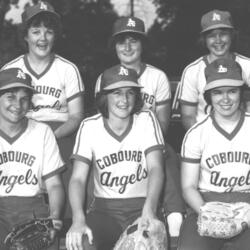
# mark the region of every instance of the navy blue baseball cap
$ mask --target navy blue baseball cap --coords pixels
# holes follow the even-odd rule
[[[35,90],[32,85],[32,79],[29,75],[25,73],[19,68],[11,68],[7,69],[0,71],[0,90],[5,90],[7,89],[21,87],[31,89],[34,93],[35,91]]]
[[[131,69],[129,69],[121,65],[116,65],[106,70],[102,73],[100,81],[97,86],[96,91],[96,93],[100,92],[104,90],[111,90],[124,87],[131,87],[142,88],[142,87],[138,82],[138,75],[135,70]]]
[[[25,24],[32,18],[42,13],[46,13],[55,17],[59,22],[60,17],[58,13],[56,13],[52,5],[49,3],[45,1],[39,1],[36,5],[28,6],[22,14],[22,20],[23,24]]]
[[[235,60],[231,59],[225,59],[221,58],[214,61],[205,68],[206,86],[205,85],[204,91],[220,87],[228,86],[237,87],[241,86],[245,83],[244,82],[242,78],[242,71],[241,67]]]
[[[201,33],[211,30],[215,29],[222,28],[234,29],[232,22],[231,14],[227,11],[216,10],[212,10],[203,15],[201,21]]]
[[[118,35],[125,33],[133,33],[141,35],[146,37],[145,27],[144,22],[140,19],[139,18],[130,16],[131,17],[122,17],[116,20],[116,21],[113,26],[112,35],[112,37],[116,37]]]

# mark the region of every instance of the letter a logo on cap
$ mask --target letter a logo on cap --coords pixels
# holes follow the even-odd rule
[[[219,65],[218,69],[218,73],[226,73],[227,72],[227,68],[222,66],[223,65]]]
[[[220,21],[221,19],[221,18],[220,14],[214,13],[213,14],[212,20],[215,21]]]
[[[26,79],[26,77],[23,71],[20,70],[19,69],[16,77],[22,79]]]
[[[130,18],[129,19],[127,25],[129,27],[135,27],[136,25],[135,21]]]
[[[122,67],[120,67],[119,75],[124,75],[128,76],[128,70],[126,68]]]
[[[41,1],[40,4],[40,9],[43,10],[47,10],[48,8],[48,6],[46,5],[47,4]]]

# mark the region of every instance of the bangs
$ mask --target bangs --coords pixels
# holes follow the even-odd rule
[[[126,32],[119,34],[114,37],[113,38],[113,42],[116,43],[120,43],[124,42],[124,40],[128,37],[130,37],[136,40],[140,41],[144,43],[145,41],[145,36],[141,34],[132,32]]]
[[[42,25],[44,25],[46,28],[51,29],[56,33],[54,34],[59,34],[61,31],[61,24],[58,18],[53,15],[49,13],[42,13],[38,15],[37,15],[30,19],[28,23],[27,28],[28,29],[31,27],[39,27]]]
[[[18,92],[21,88],[22,89],[27,93],[30,98],[31,99],[33,95],[33,91],[31,89],[23,87],[14,87],[12,88],[4,89],[0,90],[0,96],[1,96],[7,93],[14,93]]]
[[[232,35],[234,33],[234,29],[225,27],[220,27],[216,28],[209,30],[206,31],[202,34],[206,36],[210,34],[215,30],[220,30],[224,32],[227,32]]]

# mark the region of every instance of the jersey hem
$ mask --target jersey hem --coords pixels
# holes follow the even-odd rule
[[[178,99],[181,104],[192,106],[197,106],[198,104],[198,102],[190,102],[185,100],[179,99]]]
[[[158,106],[166,104],[171,102],[171,99],[166,99],[166,100],[158,102],[156,102],[156,106]]]
[[[78,97],[83,95],[84,93],[84,91],[80,91],[82,92],[79,92],[70,97],[66,99],[67,101],[68,102]]]
[[[188,163],[200,163],[200,159],[195,159],[191,158],[181,157],[181,160]]]
[[[51,172],[50,173],[43,176],[42,175],[42,180],[46,180],[53,176],[58,174],[59,173],[63,172],[67,167],[65,163],[63,166]]]
[[[89,165],[91,165],[91,160],[85,157],[75,154],[73,154],[70,158],[74,160],[76,160],[87,163]]]
[[[165,148],[165,146],[163,145],[156,145],[152,146],[149,148],[145,150],[145,155],[146,155],[151,152],[157,150],[164,150]]]

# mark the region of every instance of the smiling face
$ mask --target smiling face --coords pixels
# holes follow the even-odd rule
[[[241,91],[239,87],[220,87],[218,88],[212,89],[210,93],[211,97],[211,102],[215,112],[215,117],[227,118],[231,118],[233,119],[238,113],[240,107],[241,97]]]
[[[52,49],[54,44],[55,38],[55,33],[53,29],[51,28],[46,27],[42,24],[38,26],[32,26],[28,29],[27,34],[25,37],[25,39],[28,45],[29,53],[36,57],[40,58],[44,58],[50,55]]]
[[[113,119],[111,120],[117,119],[121,120],[129,118],[133,109],[135,105],[135,101],[136,93],[134,89],[129,87],[125,87],[123,88],[118,88],[107,94],[107,99],[108,107],[109,119]]]
[[[12,88],[12,89],[4,91],[0,96],[0,123],[6,125],[16,125],[21,124],[22,119],[24,118],[30,106],[31,99],[31,95],[30,91],[26,88]]]
[[[140,38],[137,36],[129,33],[127,34],[121,35],[121,36],[117,38],[115,45],[116,53],[121,63],[122,64],[126,66],[127,64],[128,66],[131,65],[136,64],[141,62],[142,47],[142,43]]]
[[[216,59],[222,57],[226,57],[230,52],[230,50],[232,42],[232,30],[230,29],[224,28],[220,28],[218,29],[214,29],[208,32],[207,33],[205,37],[206,45],[209,51],[210,51],[210,55],[214,57],[214,59]]]

